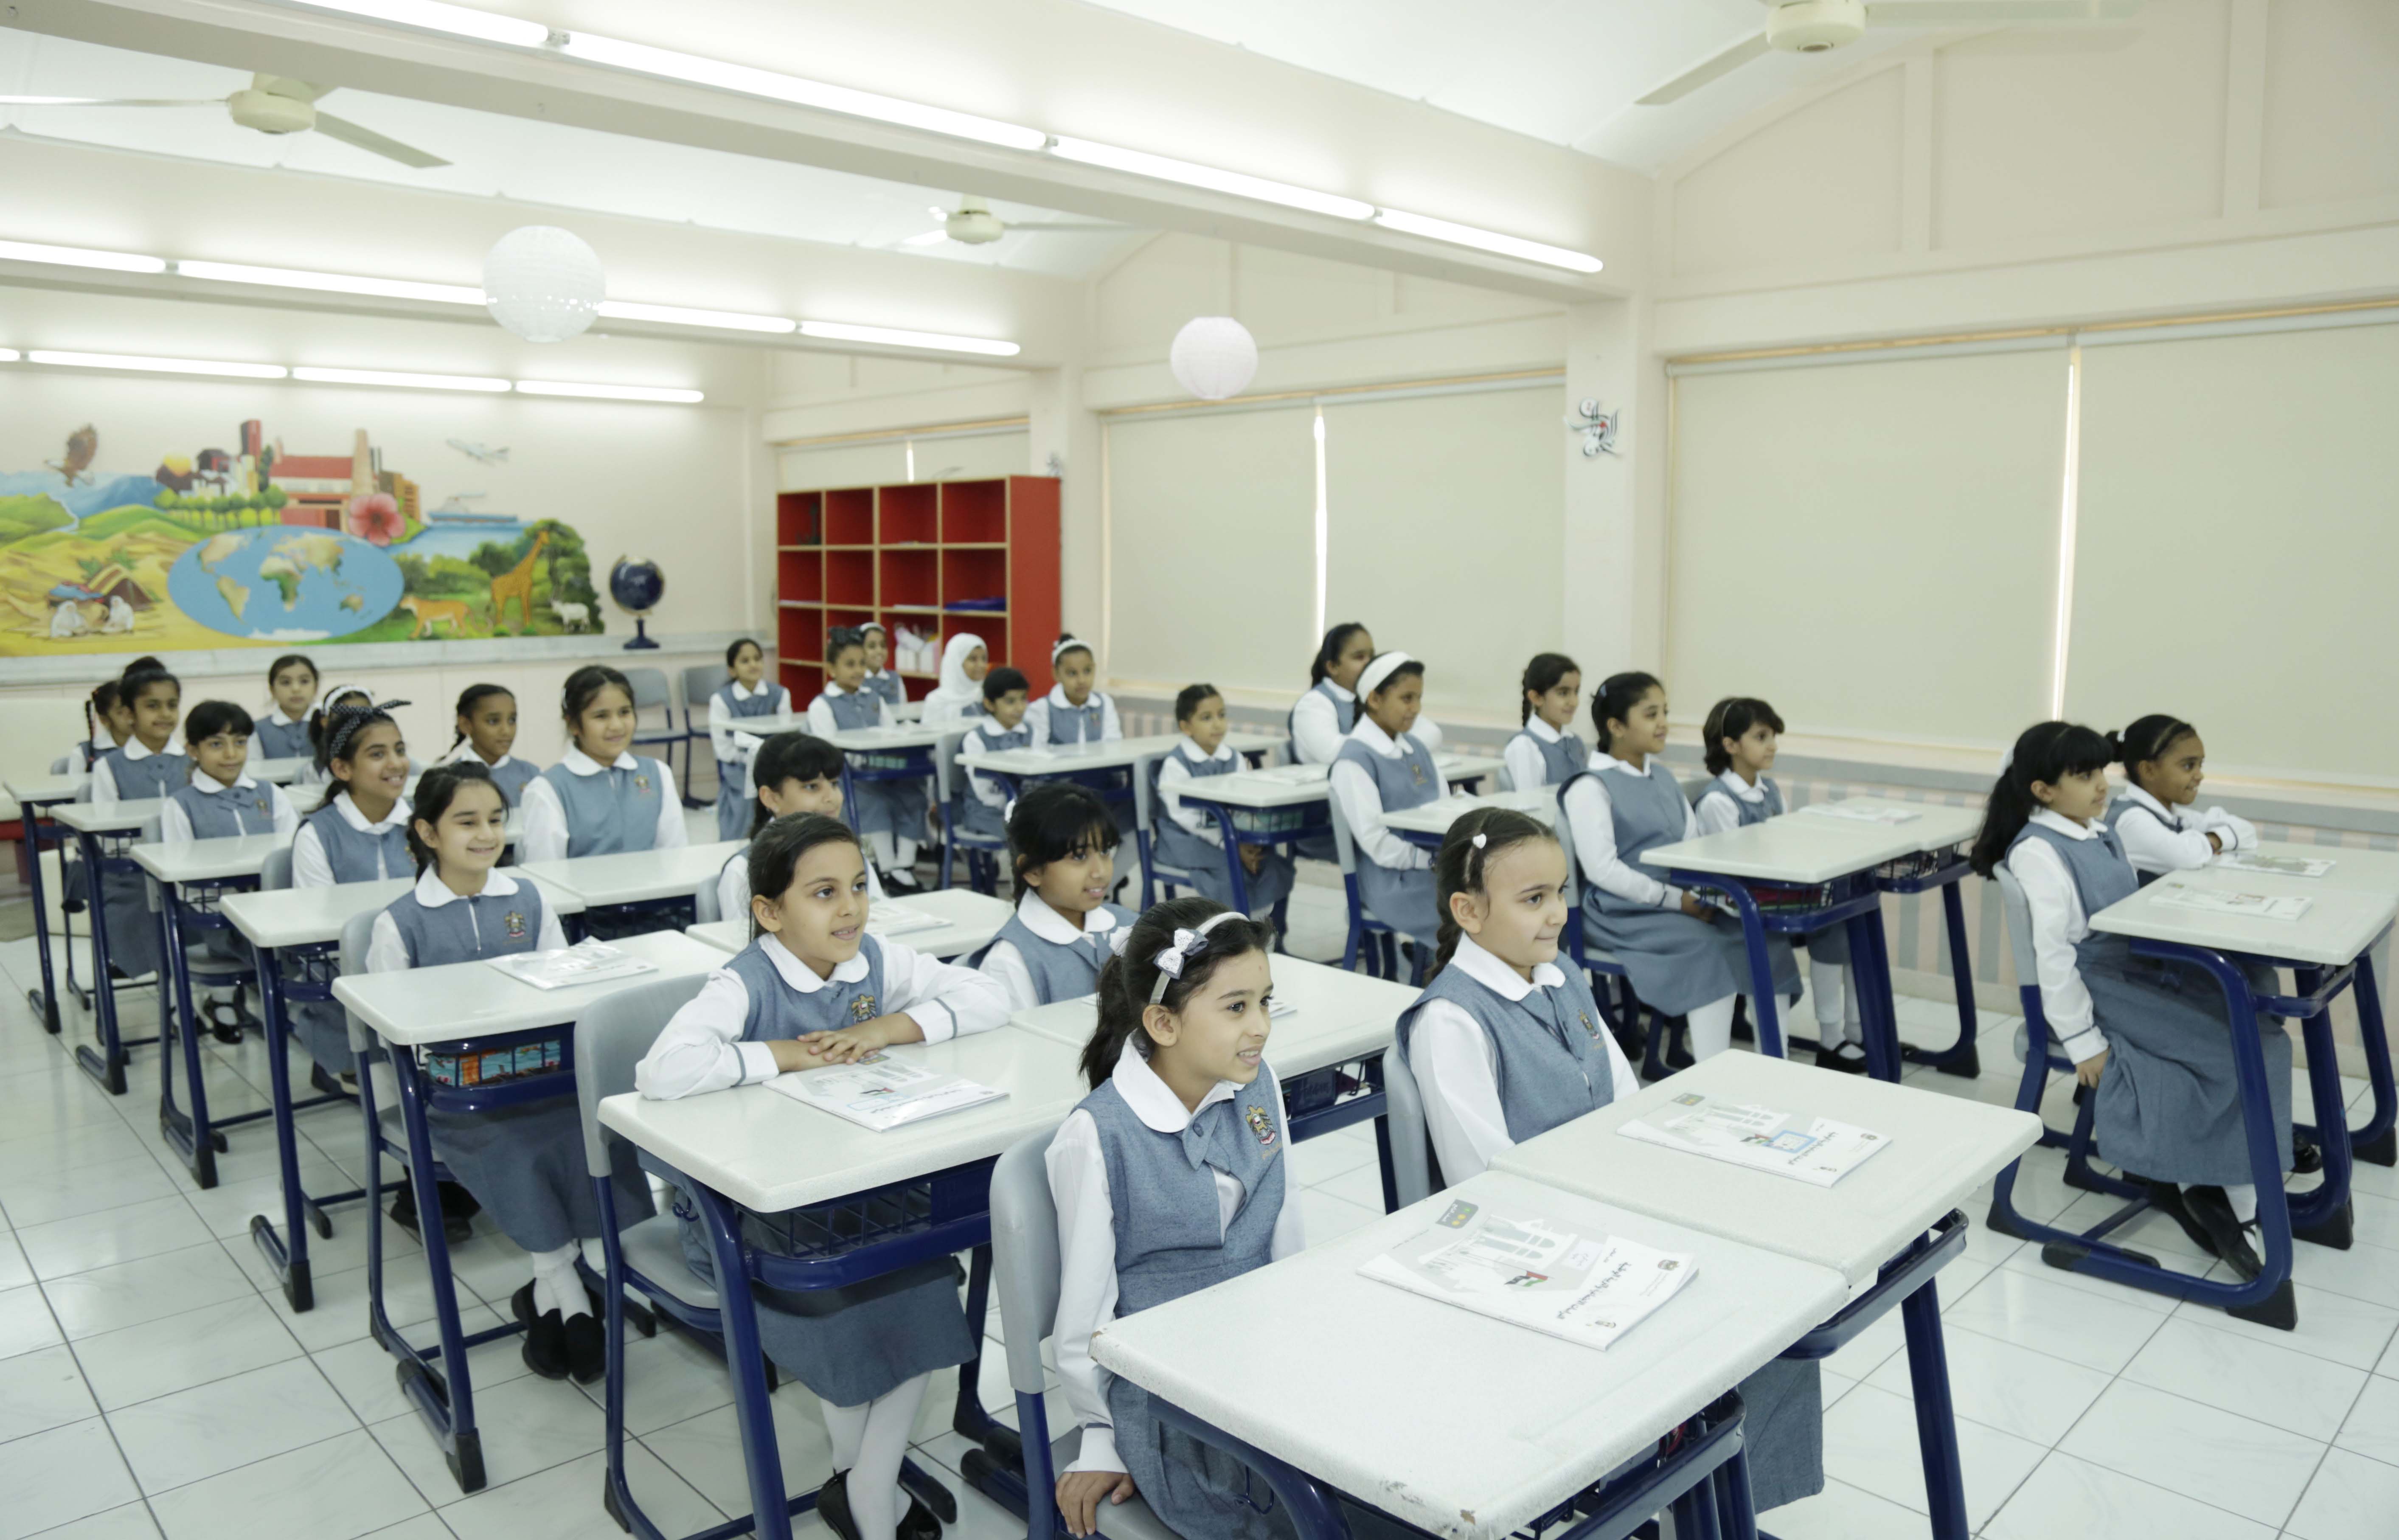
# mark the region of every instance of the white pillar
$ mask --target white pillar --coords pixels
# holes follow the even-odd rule
[[[1102,633],[1105,584],[1103,562],[1101,434],[1097,416],[1081,405],[1080,367],[1069,366],[1032,371],[1028,402],[1031,474],[1061,476],[1061,610],[1063,628],[1095,639]],[[1011,637],[1011,646],[1019,654],[1029,654],[1037,643],[1045,652],[1050,638]]]
[[[1666,445],[1663,371],[1642,356],[1643,315],[1633,300],[1614,300],[1569,306],[1565,399],[1570,411],[1588,399],[1621,415],[1614,453],[1585,458],[1580,435],[1560,433],[1566,461],[1564,522],[1565,611],[1562,632],[1566,650],[1581,666],[1587,689],[1611,672],[1658,663],[1662,574],[1662,495]]]

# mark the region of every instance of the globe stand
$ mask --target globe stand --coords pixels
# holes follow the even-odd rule
[[[645,631],[645,615],[636,615],[636,635],[626,642],[623,650],[657,650],[661,644],[647,637]]]

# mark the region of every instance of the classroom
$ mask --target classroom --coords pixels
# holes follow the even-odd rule
[[[2399,7],[2383,0],[24,0],[0,29],[0,1540],[2048,1540],[2058,1535],[2385,1540],[2399,1531],[2399,1089],[2382,1004],[2399,905]]]

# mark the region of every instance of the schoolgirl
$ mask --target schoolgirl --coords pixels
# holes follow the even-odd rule
[[[2203,777],[2205,747],[2194,725],[2167,714],[2151,714],[2108,736],[2126,777],[2122,794],[2111,800],[2106,817],[2143,886],[2163,872],[2197,868],[2225,851],[2255,850],[2259,840],[2256,825],[2218,806],[2198,810],[2197,798]]]
[[[512,807],[521,805],[525,787],[539,774],[539,767],[510,754],[518,733],[518,705],[512,691],[495,683],[476,683],[462,691],[454,709],[456,738],[436,763],[440,765],[475,763],[482,766]]]
[[[1520,732],[1508,740],[1501,754],[1512,787],[1518,790],[1561,785],[1588,767],[1590,749],[1574,731],[1574,720],[1580,707],[1580,672],[1573,660],[1558,653],[1538,654],[1526,666],[1520,686]]]
[[[862,688],[881,697],[887,705],[887,718],[906,703],[905,686],[898,673],[888,666],[889,640],[888,631],[880,623],[870,622],[861,628],[866,652],[867,669]]]
[[[1091,790],[1070,782],[1046,779],[1026,790],[1009,817],[1008,830],[1019,898],[1017,909],[981,959],[981,971],[996,981],[1011,1011],[1091,993],[1112,950],[1114,933],[1133,924],[1132,912],[1108,901],[1119,834],[1105,804]]]
[[[299,828],[291,847],[291,885],[297,889],[408,877],[416,870],[407,843],[411,805],[404,794],[410,767],[406,746],[391,710],[408,702],[393,701],[376,705],[335,705],[321,721],[317,763],[329,789]],[[332,1002],[292,1002],[291,1017],[297,1034],[317,1062],[311,1081],[320,1089],[334,1089],[328,1076],[355,1081],[355,1070],[343,1007]],[[412,1208],[401,1223],[413,1225]]]
[[[153,660],[134,665],[118,682],[117,698],[131,713],[130,731],[123,745],[102,754],[93,764],[88,791],[91,804],[105,809],[126,801],[166,797],[187,784],[192,767],[180,737],[181,696],[179,680]],[[147,879],[139,872],[105,872],[102,885],[114,970],[129,979],[154,973],[160,964],[158,926],[150,908]]]
[[[1020,670],[1003,666],[987,671],[983,680],[983,710],[969,722],[960,748],[961,785],[955,790],[947,816],[954,826],[980,835],[1005,835],[1008,795],[1000,781],[973,771],[973,761],[989,754],[1030,747],[1033,737],[1023,720],[1028,709],[1029,682]]]
[[[319,675],[313,661],[304,654],[286,654],[276,658],[268,669],[272,709],[264,717],[256,719],[253,744],[261,759],[305,758],[313,752],[308,734],[308,715],[319,686]]]
[[[925,726],[935,726],[978,715],[983,710],[981,684],[990,667],[988,653],[981,637],[964,632],[952,635],[944,647],[935,688],[926,696],[920,720]]]
[[[1223,832],[1213,817],[1186,805],[1181,793],[1195,779],[1234,774],[1242,767],[1241,758],[1224,743],[1229,726],[1225,701],[1215,686],[1200,682],[1179,692],[1174,709],[1181,737],[1173,750],[1152,762],[1153,837],[1159,860],[1188,872],[1201,894],[1222,903],[1230,902],[1230,880],[1224,867]],[[1266,913],[1289,896],[1294,880],[1295,862],[1284,850],[1244,844],[1238,847],[1251,913]]]
[[[1413,734],[1421,706],[1424,668],[1403,652],[1379,654],[1356,677],[1362,710],[1330,773],[1330,792],[1348,825],[1357,857],[1356,875],[1361,898],[1369,913],[1416,943],[1419,961],[1434,948],[1439,925],[1430,853],[1393,833],[1384,823],[1385,813],[1421,805],[1441,796],[1443,786],[1431,749]]]
[[[305,724],[309,763],[304,765],[291,783],[297,787],[327,785],[322,750],[329,713],[336,706],[364,706],[372,703],[373,694],[361,685],[336,682],[323,686],[308,712]]]
[[[1327,630],[1310,665],[1310,689],[1296,701],[1288,721],[1297,763],[1331,764],[1355,725],[1359,699],[1354,688],[1361,673],[1378,654],[1373,637],[1363,624],[1347,621]],[[1411,730],[1430,749],[1438,750],[1443,738],[1439,725],[1427,718]],[[1321,858],[1331,859],[1330,845]]]
[[[1098,1025],[1081,1063],[1092,1089],[1059,1128],[1045,1155],[1058,1220],[1061,1276],[1052,1342],[1062,1386],[1080,1432],[1078,1449],[1055,1481],[1059,1516],[1072,1535],[1094,1534],[1110,1505],[1138,1495],[1184,1540],[1268,1540],[1293,1532],[1262,1479],[1232,1457],[1159,1422],[1140,1388],[1109,1373],[1091,1356],[1092,1336],[1106,1324],[1297,1253],[1305,1245],[1297,1182],[1289,1177],[1288,1122],[1277,1078],[1263,1056],[1270,1033],[1268,928],[1197,896],[1156,905],[1133,926],[1122,956],[1109,959],[1099,980]]]
[[[929,804],[923,778],[896,780],[852,780],[861,833],[876,861],[889,874],[894,890],[904,893],[919,890],[913,872]],[[824,689],[807,709],[809,730],[820,736],[887,725],[885,698],[866,689],[867,659],[862,632],[844,627],[832,632],[827,644],[828,680]],[[868,755],[865,763],[871,766],[879,762]]]
[[[528,1368],[545,1378],[591,1384],[605,1369],[605,1343],[592,1298],[576,1272],[581,1240],[601,1236],[600,1209],[585,1163],[580,1111],[570,1092],[558,1099],[473,1114],[427,1109],[433,1153],[512,1241],[529,1255],[531,1278],[512,1293],[511,1311],[526,1326],[520,1355]],[[369,972],[391,972],[565,947],[563,930],[538,886],[496,868],[506,846],[507,798],[483,764],[463,763],[435,767],[420,782],[407,836],[418,875],[413,888],[386,908],[374,920],[365,964]],[[648,1185],[628,1146],[620,1142],[613,1186],[620,1224],[630,1226],[653,1213]]]
[[[87,733],[62,759],[68,770],[88,773],[104,754],[121,747],[132,735],[132,711],[121,697],[118,679],[109,679],[94,686],[83,707]]]
[[[170,791],[161,806],[159,840],[164,846],[186,844],[195,840],[291,832],[298,823],[295,811],[280,786],[257,781],[245,771],[253,738],[252,718],[242,707],[227,701],[205,701],[195,707],[184,721],[186,753],[193,766],[188,783]],[[199,1011],[220,1042],[234,1043],[256,1019],[242,1007],[240,984],[208,986]],[[202,945],[208,956],[222,965],[249,970],[253,959],[248,943],[230,928],[205,931]]]
[[[1051,691],[1030,706],[1025,719],[1036,747],[1113,741],[1124,736],[1116,703],[1110,696],[1094,688],[1096,663],[1091,647],[1070,633],[1062,633],[1051,648],[1050,664],[1056,682]]]
[[[726,666],[733,677],[709,698],[709,729],[718,774],[717,819],[719,839],[739,839],[748,823],[751,798],[750,762],[759,747],[760,736],[739,726],[743,719],[789,715],[791,696],[781,684],[766,682],[764,651],[754,640],[743,638],[727,647]]]
[[[526,862],[684,846],[688,838],[672,775],[662,763],[630,752],[636,720],[631,686],[624,674],[611,667],[592,665],[576,669],[565,682],[561,709],[571,744],[562,760],[527,783],[522,797],[522,855]]]
[[[766,739],[752,761],[751,769],[755,787],[752,820],[745,833],[751,843],[775,817],[806,812],[840,819],[844,813],[841,750],[806,732],[789,731]],[[726,860],[716,884],[720,914],[725,919],[746,919],[750,912],[749,843]],[[886,895],[872,861],[866,869],[870,899],[880,902]]]
[[[651,1099],[677,1099],[767,1080],[781,1073],[855,1060],[888,1045],[945,1039],[998,1027],[1007,1008],[987,979],[868,935],[865,862],[855,833],[834,819],[805,814],[771,822],[752,847],[752,914],[758,939],[709,978],[698,994],[674,1015],[636,1069],[637,1089]],[[941,1528],[922,1505],[902,1495],[896,1481],[928,1378],[974,1356],[951,1258],[941,1257],[864,1285],[793,1296],[754,1287],[760,1337],[770,1359],[820,1398],[835,1471],[819,1494],[818,1511],[842,1540],[935,1540]],[[671,1169],[685,1257],[696,1276],[713,1280],[712,1254],[695,1201]]]

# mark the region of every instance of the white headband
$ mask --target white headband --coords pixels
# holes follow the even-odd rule
[[[334,701],[346,695],[358,695],[372,702],[373,698],[373,692],[365,686],[344,682],[336,682],[326,686],[316,699],[314,709],[319,712],[327,711]]]
[[[1053,668],[1059,658],[1067,651],[1078,649],[1090,651],[1090,645],[1079,639],[1070,635],[1062,638],[1053,645],[1050,656]]]
[[[1404,651],[1392,651],[1378,655],[1368,662],[1361,672],[1355,689],[1356,696],[1362,700],[1379,689],[1383,682],[1403,665],[1414,661]]]
[[[1186,959],[1200,954],[1205,949],[1205,939],[1209,931],[1220,924],[1240,917],[1238,911],[1226,910],[1209,918],[1196,929],[1177,928],[1170,944],[1156,954],[1153,961],[1159,973],[1151,992],[1149,1004],[1159,1005],[1171,982],[1181,979]]]

